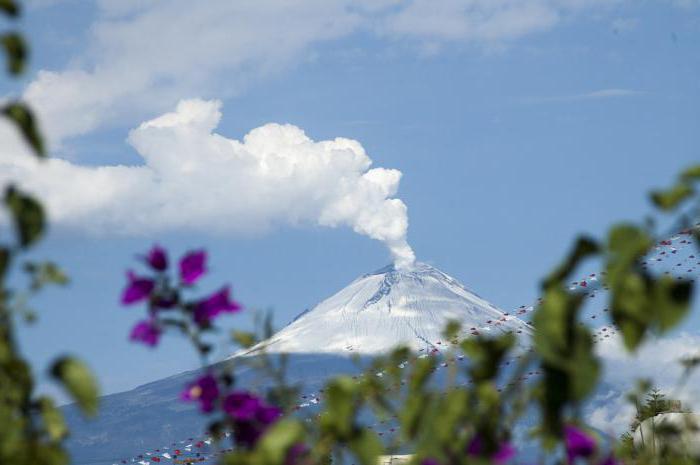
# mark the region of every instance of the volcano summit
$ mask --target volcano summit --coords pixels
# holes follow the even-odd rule
[[[356,279],[346,287],[296,318],[278,333],[248,350],[237,353],[228,359],[235,362],[259,355],[264,351],[271,355],[288,353],[287,380],[292,384],[300,384],[305,391],[319,391],[330,376],[362,372],[354,354],[367,361],[369,356],[382,354],[401,344],[423,354],[441,352],[448,344],[441,332],[449,321],[460,322],[464,337],[475,335],[499,335],[506,332],[516,333],[522,348],[528,347],[533,328],[519,318],[505,313],[472,292],[453,278],[431,266],[418,262],[406,267],[389,266]],[[181,403],[179,396],[185,385],[197,376],[198,372],[187,372],[138,387],[130,391],[103,397],[98,417],[94,421],[84,422],[74,406],[65,407],[66,415],[73,432],[69,445],[74,457],[88,464],[102,464],[104,458],[132,455],[203,434],[205,420],[194,405]],[[242,363],[235,363],[236,380],[242,386],[251,385],[258,375]]]
[[[291,323],[269,339],[240,355],[251,355],[264,350],[269,353],[344,353],[377,354],[384,353],[401,343],[416,351],[439,349],[444,338],[441,334],[447,323],[452,320],[459,322],[465,332],[464,336],[475,335],[496,335],[506,332],[512,332],[524,337],[530,335],[531,327],[520,319],[507,314],[469,290],[452,277],[425,263],[417,262],[407,268],[397,268],[391,265],[357,279],[340,291],[294,319]]]

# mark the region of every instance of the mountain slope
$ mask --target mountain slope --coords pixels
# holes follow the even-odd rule
[[[295,320],[272,337],[238,356],[253,354],[265,349],[269,353],[350,353],[373,354],[385,352],[401,342],[417,351],[438,348],[445,343],[441,333],[448,321],[455,320],[461,323],[466,335],[473,334],[493,335],[510,331],[523,336],[531,335],[531,327],[514,316],[509,315],[470,291],[452,277],[424,263],[416,263],[409,268],[400,270],[390,266],[359,278],[309,311],[302,313]]]
[[[257,373],[240,363],[242,357],[255,357],[264,349],[271,354],[288,353],[287,378],[290,383],[302,385],[302,392],[318,394],[328,378],[339,374],[358,374],[370,361],[372,355],[385,352],[399,344],[406,344],[418,352],[435,354],[448,345],[441,333],[446,323],[452,319],[461,322],[465,334],[498,334],[511,331],[521,337],[521,347],[527,347],[532,330],[529,325],[515,317],[507,314],[470,291],[454,279],[429,265],[418,263],[408,269],[396,269],[390,266],[359,278],[309,311],[302,313],[291,323],[269,339],[249,350],[234,355],[235,373],[239,386],[254,386],[259,380]],[[68,446],[76,463],[93,465],[118,462],[148,450],[187,442],[187,438],[201,436],[205,421],[194,405],[181,402],[178,397],[187,382],[198,376],[198,372],[188,372],[154,382],[126,392],[103,397],[98,417],[91,421],[84,420],[73,405],[63,408],[73,433]],[[349,355],[360,355],[357,360]]]

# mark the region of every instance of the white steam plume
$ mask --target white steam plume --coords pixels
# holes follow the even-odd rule
[[[384,242],[390,250],[397,266],[409,266],[415,259],[406,239],[408,223],[406,205],[395,197],[401,176],[399,170],[370,167],[372,162],[359,142],[343,138],[315,142],[298,127],[291,125],[267,124],[252,130],[241,141],[229,139],[214,132],[220,120],[220,102],[196,100],[180,101],[176,110],[144,123],[130,133],[128,140],[145,162],[139,166],[86,166],[55,158],[40,164],[17,149],[0,152],[0,185],[14,180],[21,186],[40,195],[47,205],[53,222],[98,233],[139,234],[173,230],[193,230],[229,233],[263,231],[277,225],[315,224],[332,227],[347,225],[359,233]]]

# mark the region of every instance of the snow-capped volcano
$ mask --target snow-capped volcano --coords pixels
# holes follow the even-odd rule
[[[522,337],[521,347],[527,347],[532,330],[530,326],[513,315],[509,315],[470,291],[453,278],[427,264],[415,263],[409,267],[397,268],[390,266],[359,278],[337,293],[301,315],[269,339],[239,355],[255,356],[264,348],[271,354],[287,353],[287,382],[302,385],[304,392],[319,392],[330,376],[344,374],[360,374],[364,368],[348,355],[356,354],[364,356],[386,352],[399,344],[407,345],[419,352],[436,354],[449,344],[442,335],[443,328],[450,319],[461,322],[465,335],[513,332]],[[205,427],[206,418],[199,414],[195,405],[182,403],[178,398],[184,387],[202,372],[187,372],[138,387],[130,391],[103,397],[98,418],[86,422],[73,404],[63,408],[73,433],[69,446],[75,460],[88,464],[101,465],[114,463],[112,457],[131,456],[145,450],[154,449],[201,434]],[[249,386],[259,382],[259,374],[248,364],[236,364],[236,379],[240,386]],[[360,358],[369,362],[369,356]]]
[[[504,312],[472,292],[452,277],[427,264],[417,262],[406,268],[386,267],[357,279],[340,291],[308,311],[302,313],[287,326],[267,340],[241,355],[252,355],[264,349],[269,353],[352,353],[369,354],[385,352],[399,344],[407,345],[417,351],[439,349],[446,344],[442,331],[448,321],[455,320],[461,323],[465,334],[498,334],[511,331],[527,338],[531,333],[531,327],[521,320]]]

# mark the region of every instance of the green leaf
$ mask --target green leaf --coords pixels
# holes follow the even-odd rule
[[[700,165],[695,165],[688,168],[681,173],[680,177],[682,180],[689,181],[700,180]]]
[[[0,247],[0,282],[2,281],[7,271],[9,265],[10,257],[10,251],[4,247]]]
[[[256,339],[254,334],[247,332],[240,331],[234,330],[231,334],[232,340],[239,345],[245,348],[250,348],[256,343]]]
[[[20,245],[25,248],[29,247],[41,237],[44,231],[45,226],[43,209],[40,203],[31,197],[20,192],[12,186],[7,188],[5,195],[5,203],[11,212],[14,222],[15,230],[19,240]]]
[[[497,338],[472,338],[465,340],[462,344],[463,351],[470,357],[470,373],[471,379],[478,383],[480,382],[493,380],[498,373],[499,367],[504,357],[514,345],[515,341],[515,336],[511,334],[506,334]]]
[[[608,234],[608,250],[606,267],[607,279],[613,287],[618,280],[624,280],[626,275],[637,267],[641,258],[648,253],[654,242],[647,232],[637,226],[629,224],[620,224],[611,228]]]
[[[4,34],[0,37],[0,41],[5,51],[8,60],[7,64],[9,73],[13,75],[20,75],[24,70],[28,52],[27,46],[23,38],[18,33],[12,32]]]
[[[413,370],[410,376],[409,383],[409,387],[411,391],[417,391],[423,388],[429,379],[436,365],[436,362],[433,357],[417,358],[413,364]]]
[[[41,157],[45,157],[45,151],[44,144],[32,111],[25,105],[19,102],[14,102],[5,106],[2,111],[4,115],[12,121],[17,126],[26,142],[31,146],[37,156]]]
[[[265,434],[261,440],[257,448],[263,459],[263,463],[281,464],[284,463],[288,450],[294,445],[302,441],[304,434],[304,430],[301,424],[297,420],[287,419],[282,419],[274,424]]]
[[[664,276],[657,280],[653,290],[653,300],[656,310],[658,326],[661,332],[665,332],[674,327],[683,319],[690,309],[690,303],[693,292],[693,281],[679,281],[674,279],[669,276]]]
[[[357,457],[362,465],[376,465],[378,456],[382,453],[383,447],[381,442],[375,432],[363,428],[350,442],[349,444],[352,451]]]
[[[650,195],[650,197],[655,206],[665,211],[669,211],[674,209],[682,202],[693,194],[694,190],[691,185],[690,185],[685,182],[680,182],[668,190],[660,191],[653,191]]]
[[[52,262],[41,262],[39,263],[29,262],[25,264],[24,270],[30,275],[32,281],[31,288],[36,291],[44,287],[45,285],[52,284],[63,286],[68,284],[69,280],[66,274],[62,271],[58,265]]]
[[[38,399],[38,404],[46,431],[49,437],[53,441],[60,441],[68,435],[68,429],[63,416],[60,410],[56,408],[54,401],[50,398],[46,397],[42,397]]]
[[[547,288],[561,282],[566,279],[570,274],[582,260],[598,252],[600,248],[596,241],[591,238],[584,236],[580,236],[577,240],[572,250],[562,264],[561,264],[543,281],[543,288]]]
[[[348,438],[351,434],[353,427],[356,410],[355,399],[357,391],[357,386],[354,380],[347,376],[341,376],[332,380],[327,386],[325,391],[327,408],[322,417],[321,423],[324,428],[334,432],[339,438]]]
[[[456,320],[450,320],[446,325],[442,333],[445,338],[449,341],[454,340],[458,335],[461,329],[461,323]]]
[[[569,362],[568,357],[571,352],[571,334],[576,324],[576,317],[584,297],[580,294],[571,294],[561,287],[550,287],[545,293],[542,301],[533,316],[533,323],[535,327],[534,337],[535,349],[547,363],[565,369]]]
[[[54,378],[62,383],[63,386],[76,402],[83,412],[89,416],[93,416],[97,413],[99,391],[96,381],[89,369],[80,361],[71,357],[63,357],[56,361],[51,369],[51,373]]]
[[[0,0],[0,10],[5,14],[10,17],[17,17],[20,12],[19,6],[16,1],[12,0]]]

